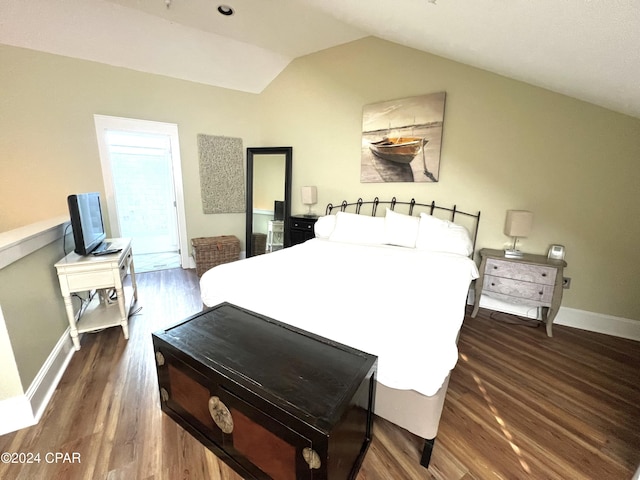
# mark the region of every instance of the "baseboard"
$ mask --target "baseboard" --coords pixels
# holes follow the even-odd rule
[[[194,269],[196,268],[196,264],[194,256],[189,254],[187,263],[186,261],[182,268],[185,269]],[[240,251],[239,255],[239,259],[245,259],[246,257],[246,251]]]
[[[566,307],[561,307],[555,320],[554,324],[562,325],[603,334],[640,341],[640,321],[598,313],[585,311]]]
[[[24,395],[7,399],[0,401],[0,435],[19,430],[37,424],[45,410],[54,392],[75,351],[68,328],[59,340]]]
[[[554,321],[554,325],[561,325],[632,340],[640,341],[640,321],[630,319],[565,307],[561,307]],[[536,309],[511,304],[487,297],[483,295],[480,302],[481,307],[534,319],[541,319]],[[474,305],[475,292],[470,288],[467,298],[467,305]]]
[[[539,307],[532,307],[509,303],[496,299],[482,295],[480,301],[480,307],[495,311],[497,311],[519,316],[532,319],[540,319]]]
[[[36,423],[39,421],[59,382],[75,351],[70,335],[70,331],[68,327],[57,343],[26,392],[26,396],[29,400],[33,412]]]
[[[34,417],[31,405],[28,399],[24,394],[16,397],[0,400],[0,435],[2,435],[28,427],[37,423]]]

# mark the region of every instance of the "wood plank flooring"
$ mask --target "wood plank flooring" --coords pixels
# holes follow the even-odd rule
[[[555,325],[553,338],[547,338],[543,328],[530,328],[489,318],[484,310],[477,319],[466,318],[459,342],[460,358],[451,380],[430,469],[419,466],[422,440],[382,419],[376,417],[373,440],[357,480],[420,479],[472,480],[477,479],[630,479],[640,462],[640,343]],[[198,282],[195,272],[176,269],[138,274],[140,312],[130,319],[130,341],[125,341],[118,327],[83,336],[81,350],[75,353],[39,425],[0,437],[0,452],[40,453],[40,464],[0,464],[0,480],[140,479],[145,480],[236,480],[240,478],[160,410],[150,333],[201,310]],[[49,451],[80,455],[80,463],[50,462]]]

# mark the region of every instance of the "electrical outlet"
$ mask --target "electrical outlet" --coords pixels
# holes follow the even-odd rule
[[[569,289],[571,284],[571,278],[569,277],[563,277],[563,288],[565,289]]]

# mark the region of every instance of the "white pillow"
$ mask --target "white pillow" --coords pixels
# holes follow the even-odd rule
[[[384,244],[384,231],[385,219],[382,217],[375,217],[345,212],[338,212],[336,215],[335,228],[329,237],[329,241],[364,244]]]
[[[336,215],[327,215],[319,217],[314,225],[314,231],[315,237],[324,239],[328,239],[335,227],[336,223]]]
[[[464,227],[446,220],[439,219],[425,213],[421,213],[420,218],[420,222],[416,244],[416,248],[426,250],[449,253],[454,253],[467,256],[473,254],[473,245],[468,230]]]
[[[414,248],[416,245],[416,241],[418,233],[420,218],[395,212],[387,207],[385,218],[385,243],[405,247]]]

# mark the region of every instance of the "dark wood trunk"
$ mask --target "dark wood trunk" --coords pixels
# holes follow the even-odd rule
[[[281,480],[321,479],[336,480],[355,478],[371,440],[377,357],[365,353],[229,304],[224,303],[189,318],[177,325],[152,335],[156,359],[162,410],[245,478],[271,478]]]

